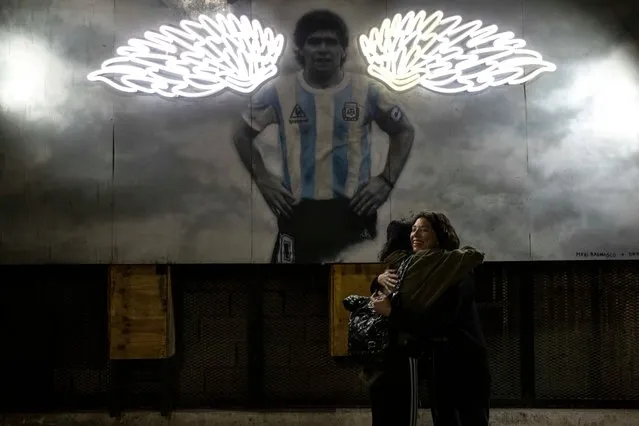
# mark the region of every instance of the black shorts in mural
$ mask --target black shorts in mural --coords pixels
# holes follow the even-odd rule
[[[278,234],[272,256],[271,263],[315,263],[333,259],[343,250],[359,242],[375,239],[377,234],[377,214],[366,216],[358,216],[349,207],[350,200],[346,198],[327,200],[301,200],[293,209],[290,219],[278,218]]]

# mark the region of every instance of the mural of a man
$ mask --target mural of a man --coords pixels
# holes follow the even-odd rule
[[[377,233],[377,210],[388,198],[410,154],[414,137],[414,130],[401,109],[390,98],[386,92],[366,78],[344,72],[344,66],[349,39],[348,27],[340,16],[328,10],[314,10],[302,16],[297,23],[294,32],[296,58],[302,70],[294,75],[280,78],[260,89],[253,97],[234,136],[235,146],[242,161],[278,221],[278,234],[271,261],[275,263],[304,263],[330,261],[343,250],[364,240],[375,238]],[[254,144],[257,136],[269,125],[278,125],[283,179],[267,170],[260,152]],[[389,136],[389,151],[383,171],[378,176],[371,176],[371,133],[373,121]]]

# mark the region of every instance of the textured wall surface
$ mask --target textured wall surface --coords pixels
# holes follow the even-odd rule
[[[202,13],[229,12],[249,14],[289,38],[279,67],[282,80],[296,70],[291,33],[297,19],[308,10],[328,7],[343,16],[351,32],[346,69],[360,76],[366,70],[357,46],[357,36],[396,12],[404,13],[422,4],[408,0],[297,0],[240,0],[229,6],[220,1],[96,0],[23,1],[13,0],[2,3],[0,98],[0,263],[76,262],[85,263],[204,263],[269,262],[277,230],[276,219],[240,161],[232,143],[232,127],[249,103],[249,97],[228,92],[206,98],[183,100],[118,92],[85,78],[130,38]],[[637,8],[633,2],[480,0],[428,2],[428,12],[440,9],[447,15],[460,14],[464,20],[479,19],[523,38],[558,69],[524,85],[497,87],[473,94],[444,95],[418,88],[392,96],[415,127],[415,142],[407,163],[389,199],[379,209],[377,226],[381,231],[390,220],[424,208],[447,211],[466,243],[481,247],[491,260],[639,258],[638,180],[639,86],[636,45]],[[315,261],[373,261],[381,243],[380,238],[345,245],[337,255]],[[270,171],[281,174],[276,126],[269,127],[257,141]],[[381,172],[388,149],[388,137],[374,125],[372,132],[372,174]],[[328,232],[307,228],[304,233]]]
[[[329,356],[329,266],[171,266],[176,323],[176,353],[166,371],[157,362],[131,361],[108,362],[108,267],[96,265],[82,267],[1,267],[3,284],[0,288],[0,392],[0,412],[106,411],[118,401],[122,410],[161,410],[163,386],[174,388],[168,397],[174,410],[272,408],[299,408],[312,410],[367,407],[368,394],[358,377],[358,367],[354,362]],[[487,263],[477,272],[477,300],[488,347],[493,378],[493,407],[549,406],[564,407],[635,408],[639,398],[638,361],[639,317],[637,311],[639,265],[628,262],[534,262],[532,266],[513,263]],[[427,388],[421,387],[420,396],[425,405],[428,401]]]
[[[334,412],[274,413],[229,412],[192,413],[176,413],[170,420],[157,415],[132,413],[125,416],[120,421],[109,418],[105,415],[78,414],[35,416],[8,416],[2,426],[36,426],[44,423],[51,426],[94,426],[128,425],[143,426],[193,426],[218,425],[223,426],[250,425],[298,425],[321,426],[366,426],[371,424],[370,413],[366,410],[338,410]],[[631,426],[639,423],[639,412],[622,410],[538,410],[499,409],[491,411],[491,425],[498,426]],[[418,426],[433,426],[428,410],[420,410]]]

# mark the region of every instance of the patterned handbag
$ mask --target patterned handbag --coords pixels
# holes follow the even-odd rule
[[[361,356],[375,355],[385,350],[389,346],[388,323],[387,318],[374,312],[370,298],[366,296],[350,295],[343,300],[343,304],[350,313],[348,328],[348,350],[350,355]]]
[[[343,305],[350,313],[348,327],[348,347],[349,355],[358,356],[367,356],[376,355],[384,351],[390,345],[388,318],[376,313],[373,309],[370,297],[357,295],[349,295],[343,301]],[[397,295],[406,267],[408,263],[409,257],[402,262],[398,269],[398,285],[388,297],[391,299]]]

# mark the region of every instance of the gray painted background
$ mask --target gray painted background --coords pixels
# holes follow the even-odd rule
[[[355,47],[355,37],[395,13],[424,8],[495,24],[520,36],[559,68],[523,86],[493,88],[478,94],[442,95],[418,89],[396,96],[417,130],[410,159],[389,201],[380,209],[379,227],[382,231],[390,219],[423,209],[446,211],[464,241],[485,251],[489,260],[542,260],[582,258],[576,252],[603,251],[622,259],[639,251],[639,70],[635,42],[619,25],[632,6],[611,6],[605,1],[547,3],[539,0],[414,1],[348,0],[241,0],[231,7],[220,7],[217,0],[7,0],[2,3],[2,24],[0,28],[0,165],[0,263],[73,262],[88,263],[205,262],[269,262],[277,223],[241,165],[231,140],[231,125],[247,103],[248,97],[228,93],[204,99],[169,100],[154,96],[127,95],[86,79],[86,75],[114,54],[114,48],[150,29],[215,10],[249,14],[289,37],[296,19],[311,8],[330,8],[345,17],[353,37],[348,68],[362,73],[365,65]],[[337,261],[375,261],[383,234],[376,240],[346,250]],[[269,129],[260,142],[270,166],[277,167],[276,129]],[[373,172],[382,170],[388,140],[375,131]],[[281,62],[283,71],[295,69],[290,42]]]

